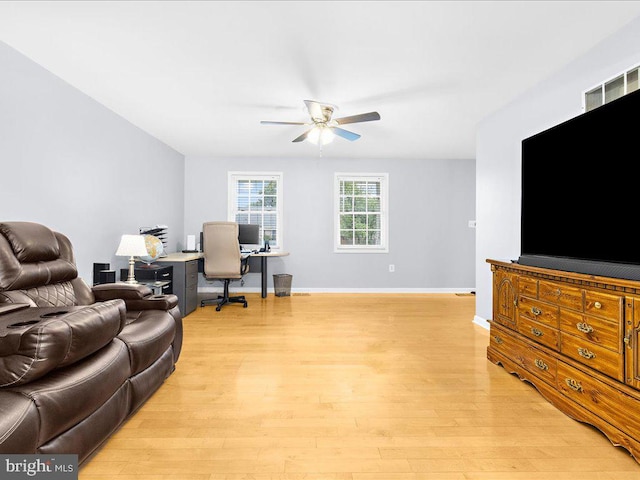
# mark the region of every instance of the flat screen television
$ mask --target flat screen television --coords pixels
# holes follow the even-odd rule
[[[527,265],[608,277],[640,280],[640,237],[635,233],[640,213],[640,129],[637,124],[640,113],[640,91],[636,91],[523,140],[522,145],[521,252],[518,263]]]

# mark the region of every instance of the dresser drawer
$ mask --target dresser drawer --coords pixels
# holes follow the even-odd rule
[[[561,353],[587,366],[608,376],[619,380],[624,381],[623,355],[605,348],[593,343],[572,335],[561,333],[560,338],[560,349]]]
[[[636,414],[638,407],[638,400],[585,373],[562,362],[558,362],[557,383],[558,390],[566,396],[596,415],[625,432],[635,439],[640,438],[640,416]]]
[[[524,276],[518,277],[518,291],[519,295],[528,297],[533,298],[538,298],[538,281],[532,278]]]
[[[537,322],[524,317],[519,317],[517,328],[519,333],[537,342],[555,350],[559,350],[559,333],[558,329]]]
[[[585,296],[585,308],[584,310],[587,314],[604,318],[616,322],[620,322],[623,317],[624,297],[617,295],[591,291],[586,291]]]
[[[521,367],[548,383],[554,385],[556,381],[556,370],[557,360],[529,343],[521,340],[492,326],[491,328],[490,347],[497,351],[517,364]]]
[[[620,324],[594,317],[590,317],[582,314],[561,309],[560,314],[560,331],[566,333],[576,336],[585,340],[617,352],[621,352],[621,337]]]
[[[559,306],[581,311],[583,310],[583,293],[582,289],[576,287],[572,287],[562,283],[545,281],[539,281],[539,299]]]
[[[559,308],[556,306],[530,298],[526,296],[521,296],[518,300],[518,312],[520,318],[526,318],[549,326],[554,328],[558,328],[559,316]]]

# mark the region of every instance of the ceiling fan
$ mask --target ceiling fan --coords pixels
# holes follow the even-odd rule
[[[326,144],[331,142],[336,135],[353,142],[362,136],[339,127],[340,125],[380,120],[380,116],[378,112],[372,112],[339,118],[332,119],[332,116],[337,107],[331,104],[310,100],[304,100],[307,110],[311,118],[311,122],[292,122],[270,121],[261,121],[261,124],[268,125],[313,125],[313,127],[294,139],[293,142],[300,142],[306,139],[315,144]]]

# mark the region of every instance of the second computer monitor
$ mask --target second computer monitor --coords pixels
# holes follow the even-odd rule
[[[239,243],[242,247],[257,246],[261,245],[260,238],[260,226],[256,224],[238,224],[239,232],[238,237]]]

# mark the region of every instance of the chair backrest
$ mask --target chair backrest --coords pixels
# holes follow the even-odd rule
[[[241,258],[240,247],[238,239],[238,224],[234,222],[219,222],[205,222],[203,225],[203,238],[204,272],[205,277],[209,278],[224,279],[237,279],[242,277],[241,270]]]

